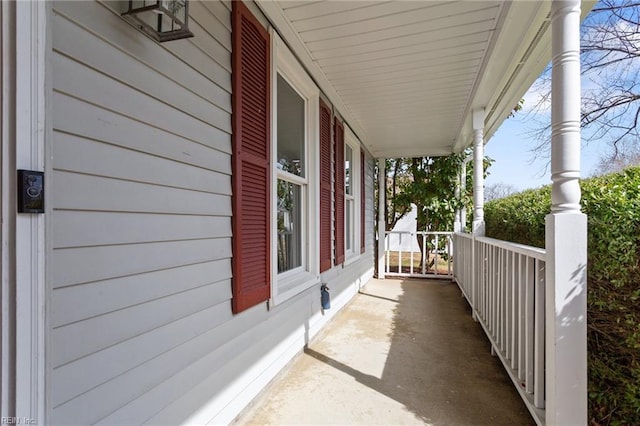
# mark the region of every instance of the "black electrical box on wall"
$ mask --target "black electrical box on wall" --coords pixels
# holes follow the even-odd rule
[[[18,213],[44,213],[44,172],[25,170],[18,170]]]

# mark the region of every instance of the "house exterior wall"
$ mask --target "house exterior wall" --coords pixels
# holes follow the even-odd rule
[[[366,251],[353,262],[326,270],[321,279],[332,289],[332,310],[321,313],[319,287],[313,287],[270,309],[265,302],[234,316],[231,310],[231,31],[230,2],[191,1],[190,26],[195,38],[158,45],[119,17],[120,2],[55,2],[51,16],[51,158],[46,166],[50,192],[47,215],[48,243],[48,371],[47,424],[131,424],[147,422],[155,424],[230,422],[275,375],[359,289],[373,273],[373,161],[365,155]]]

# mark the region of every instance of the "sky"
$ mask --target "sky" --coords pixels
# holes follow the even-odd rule
[[[536,146],[536,142],[530,134],[530,130],[536,127],[536,120],[550,122],[550,105],[547,101],[538,111],[534,108],[541,98],[538,84],[534,84],[524,97],[523,111],[516,112],[515,116],[506,120],[486,145],[484,154],[496,160],[489,170],[490,174],[485,181],[485,186],[501,183],[508,184],[520,190],[551,184],[548,149],[546,156],[537,158],[531,150]],[[609,155],[610,145],[603,140],[584,143],[584,135],[581,150],[581,177],[585,178],[597,174],[597,165],[600,159]],[[588,77],[582,75],[581,84],[583,92],[598,88],[604,82],[606,86],[619,78],[619,68],[607,68],[607,73],[590,73]],[[636,51],[640,48],[640,34],[634,31],[634,27],[622,20],[618,20],[615,25],[626,37],[622,47],[629,50],[631,43]],[[638,78],[640,74],[640,62],[623,62],[627,78]],[[603,13],[588,16],[587,20],[591,20],[587,29],[610,19],[609,15]],[[638,8],[625,8],[621,13],[627,13],[633,21],[637,20]],[[622,42],[614,37],[606,38],[614,49]],[[590,39],[588,30],[582,36]],[[607,57],[611,58],[608,52]]]
[[[531,129],[536,127],[536,120],[545,119],[550,120],[550,109],[538,112],[532,111],[533,106],[537,103],[538,94],[532,88],[524,97],[525,101],[522,111],[517,112],[515,116],[504,121],[502,125],[485,146],[485,155],[495,160],[489,170],[489,175],[485,181],[485,186],[501,183],[511,185],[517,190],[522,190],[539,187],[551,183],[549,165],[549,158],[534,154],[532,150],[536,145],[536,141],[529,133]],[[589,177],[594,173],[597,162],[603,154],[602,148],[593,143],[586,146],[583,142],[581,150],[581,177]]]

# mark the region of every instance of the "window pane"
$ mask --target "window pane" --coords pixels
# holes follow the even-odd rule
[[[351,147],[347,144],[345,144],[345,193],[352,196],[352,186],[351,182],[352,168],[352,161],[353,155]]]
[[[284,272],[301,266],[302,253],[301,234],[302,227],[301,220],[301,186],[278,179],[277,184],[278,197],[277,204],[277,224],[278,236],[277,245],[278,267],[278,273]]]
[[[346,215],[345,220],[345,231],[346,235],[345,238],[346,250],[350,252],[353,248],[353,222],[352,224],[353,218],[353,199],[347,199],[345,205]]]
[[[300,176],[305,176],[305,166],[304,162],[305,152],[304,148],[305,138],[305,101],[286,81],[282,76],[278,75],[277,78],[277,167],[282,170]]]

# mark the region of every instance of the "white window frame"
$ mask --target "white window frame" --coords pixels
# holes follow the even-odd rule
[[[271,147],[271,218],[271,297],[269,304],[275,306],[309,288],[320,283],[319,260],[319,167],[317,163],[319,156],[319,89],[305,71],[276,32],[271,27],[270,32],[272,42],[271,49],[271,100],[272,104],[271,131],[272,142]],[[302,266],[278,274],[277,263],[277,181],[279,177],[285,177],[284,173],[277,170],[277,75],[282,76],[298,93],[305,101],[306,112],[305,135],[305,178],[287,175],[285,180],[302,186],[301,229]]]
[[[345,219],[345,263],[346,265],[358,259],[361,255],[360,251],[361,225],[361,191],[361,172],[360,143],[355,135],[348,126],[344,125],[345,145],[345,162],[346,160],[346,147],[348,146],[352,149],[351,180],[352,196],[347,195],[346,188],[346,167],[345,170]],[[346,250],[348,234],[347,236],[347,222],[348,218],[346,205],[348,197],[352,197],[353,205],[352,213],[353,221],[352,223],[351,250]]]

